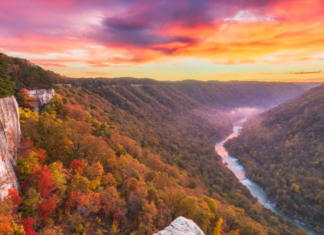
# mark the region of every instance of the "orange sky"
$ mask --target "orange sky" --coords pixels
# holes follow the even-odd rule
[[[323,17],[324,4],[323,0],[184,0],[171,1],[127,0],[97,0],[93,1],[87,0],[26,1],[20,0],[15,1],[1,0],[0,17],[0,50],[8,55],[26,58],[50,70],[72,77],[119,77],[123,76],[140,77],[148,77],[161,80],[181,80],[186,79],[209,80],[251,80],[274,81],[324,81],[322,70],[324,62],[324,32]]]

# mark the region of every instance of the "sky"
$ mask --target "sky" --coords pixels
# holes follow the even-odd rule
[[[44,68],[69,77],[127,77],[150,78],[161,80],[183,80],[187,79],[204,80],[247,80],[297,82],[323,82],[324,48],[324,0],[27,0],[0,0],[0,51],[9,55],[28,59]]]

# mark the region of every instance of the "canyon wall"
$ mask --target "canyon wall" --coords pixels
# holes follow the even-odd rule
[[[9,97],[0,99],[0,199],[5,198],[8,194],[8,188],[14,188],[18,189],[19,185],[17,179],[14,169],[16,159],[16,155],[19,144],[20,136],[21,132],[20,128],[19,115],[18,104],[14,96]]]

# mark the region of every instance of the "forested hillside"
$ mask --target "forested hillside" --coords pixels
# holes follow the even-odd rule
[[[52,88],[56,83],[60,83],[64,82],[64,77],[51,71],[45,70],[41,67],[32,63],[28,60],[15,57],[10,57],[0,52],[0,98],[12,95],[16,92],[17,89],[28,88]]]
[[[243,107],[270,107],[281,103],[304,92],[306,88],[291,83],[269,82],[246,82],[232,81],[228,82],[212,81],[203,82],[190,80],[178,82],[161,82],[150,79],[118,78],[114,79],[99,79],[70,79],[67,81],[75,86],[81,86],[94,92],[103,94],[107,97],[114,97],[114,92],[120,93],[121,96],[127,93],[137,96],[137,93],[134,93],[134,89],[142,90],[147,95],[171,109],[179,107],[171,106],[168,100],[172,100],[172,102],[179,102],[181,105],[187,101],[186,108],[199,107],[202,105],[207,105],[210,107],[224,108]],[[117,87],[123,87],[126,91],[120,92]],[[132,102],[134,101],[126,96],[123,97]]]
[[[261,97],[259,91],[253,93],[252,85],[249,93],[251,98],[244,103],[237,92],[228,88],[228,97],[233,96],[231,109],[226,107],[224,95],[204,101],[194,98],[208,92],[204,90],[197,90],[193,96],[177,86],[150,80],[144,85],[142,80],[126,79],[107,79],[107,84],[101,84],[105,79],[81,79],[69,81],[73,87],[55,86],[56,97],[38,115],[33,109],[32,100],[20,91],[16,96],[20,101],[20,111],[22,135],[17,166],[21,188],[21,194],[14,190],[9,191],[10,196],[6,200],[0,201],[0,233],[5,234],[103,234],[151,234],[169,225],[176,217],[181,216],[191,219],[207,234],[238,234],[242,235],[265,234],[273,235],[284,234],[306,234],[303,230],[284,220],[262,206],[222,163],[220,157],[215,153],[213,143],[222,138],[232,130],[232,119],[237,117],[227,112],[242,105],[247,106],[254,103],[258,106],[272,104],[276,96],[286,99],[302,91],[293,85],[275,83],[275,88],[269,88],[269,84],[260,85],[270,92]],[[34,65],[25,60],[19,60],[23,69],[18,71],[34,71],[33,75],[20,73],[14,85],[21,87],[47,87],[54,82],[59,82],[64,78]],[[16,75],[12,71],[14,58],[4,56],[6,71],[1,77],[13,82]],[[209,105],[220,98],[215,106]],[[207,111],[213,109],[212,114]],[[208,142],[213,137],[213,141]]]
[[[267,193],[281,210],[287,214],[319,230],[324,230],[324,158],[324,85],[306,91],[303,95],[290,100],[279,106],[250,120],[246,123],[240,136],[236,139],[228,142],[227,146],[230,152],[237,157],[244,166],[247,171],[250,178],[264,187]]]

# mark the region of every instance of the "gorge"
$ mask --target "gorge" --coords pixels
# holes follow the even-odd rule
[[[240,133],[243,127],[243,123],[246,122],[247,118],[245,118],[235,123],[234,122],[233,132],[229,135],[223,140],[215,144],[215,150],[222,158],[223,163],[231,170],[240,181],[244,185],[248,188],[253,196],[257,198],[260,203],[272,211],[277,215],[282,217],[298,226],[302,227],[309,235],[319,235],[319,233],[309,227],[301,224],[292,218],[284,214],[272,204],[267,195],[264,191],[259,185],[252,181],[248,178],[245,171],[243,167],[235,156],[231,156],[227,150],[224,145],[227,141],[237,137]]]

